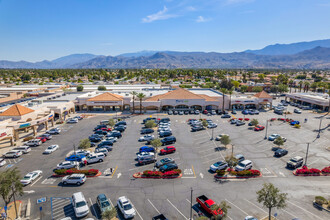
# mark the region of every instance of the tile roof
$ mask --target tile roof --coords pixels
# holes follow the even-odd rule
[[[0,116],[20,116],[30,113],[35,111],[31,109],[21,105],[17,104],[16,104],[12,106],[6,110],[4,112],[0,113]]]
[[[254,95],[254,97],[261,98],[272,98],[267,92],[263,91],[260,92]]]
[[[123,97],[119,95],[107,92],[105,93],[103,93],[97,96],[91,98],[86,101],[122,101],[123,99]]]
[[[211,100],[209,101],[216,101],[215,99],[206,95],[198,95],[185,89],[180,88],[180,89],[173,90],[168,92],[164,94],[153,96],[149,98],[146,99],[146,101],[158,101],[162,99],[207,99],[207,98]]]

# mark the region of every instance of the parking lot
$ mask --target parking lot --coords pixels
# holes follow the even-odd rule
[[[82,120],[77,124],[65,124],[60,126],[62,133],[38,147],[33,148],[31,152],[17,159],[6,159],[7,163],[2,169],[6,169],[8,165],[18,167],[23,175],[28,172],[39,169],[43,171],[42,176],[31,184],[24,188],[25,194],[21,200],[31,199],[31,207],[32,219],[38,219],[40,215],[39,204],[35,204],[38,198],[47,197],[47,201],[43,205],[42,213],[43,219],[60,219],[66,216],[72,216],[72,207],[69,199],[74,192],[83,192],[90,208],[89,217],[100,220],[100,213],[95,203],[97,194],[105,193],[115,206],[118,196],[128,196],[137,212],[135,219],[148,219],[160,213],[165,214],[168,219],[190,219],[191,187],[193,191],[193,216],[201,214],[196,204],[196,197],[204,194],[217,202],[226,201],[231,207],[228,216],[231,220],[242,219],[249,214],[259,219],[267,215],[268,210],[256,201],[256,191],[260,189],[265,182],[271,182],[282,191],[288,193],[289,200],[288,205],[284,210],[273,210],[278,219],[330,219],[330,214],[319,211],[312,206],[313,196],[320,195],[326,196],[330,194],[330,184],[329,177],[294,177],[292,171],[285,168],[286,163],[292,156],[301,156],[305,158],[307,143],[310,143],[307,166],[321,169],[330,163],[330,152],[325,149],[330,143],[329,127],[321,132],[320,138],[316,138],[320,120],[319,115],[305,111],[301,114],[293,114],[285,116],[300,121],[302,125],[300,129],[294,128],[288,124],[278,120],[268,123],[267,136],[274,133],[279,134],[287,139],[284,146],[289,152],[286,156],[279,158],[273,157],[272,142],[264,139],[266,130],[256,132],[248,129],[249,125],[237,126],[233,125],[219,115],[211,116],[201,115],[174,115],[168,116],[164,114],[152,115],[159,118],[170,117],[173,134],[178,141],[173,145],[177,149],[175,153],[164,156],[158,156],[158,160],[165,157],[173,158],[183,173],[182,178],[157,180],[145,179],[135,179],[131,176],[137,172],[141,172],[148,169],[153,169],[154,163],[138,167],[136,159],[138,149],[145,144],[138,141],[143,120],[151,115],[131,116],[126,119],[127,128],[122,137],[114,144],[113,149],[103,162],[87,165],[88,169],[93,168],[98,169],[102,172],[101,176],[87,179],[86,183],[80,186],[62,186],[60,178],[52,178],[53,170],[73,149],[73,145],[78,146],[80,139],[87,138],[93,133],[93,129],[102,120],[106,120],[114,116],[109,114],[100,114]],[[219,141],[212,140],[212,128],[191,133],[187,120],[191,118],[204,118],[213,120],[218,126],[213,131],[214,138],[219,134],[228,134],[234,147],[234,154],[244,154],[245,158],[253,161],[253,168],[261,171],[263,176],[257,179],[239,180],[215,181],[213,175],[209,170],[211,164],[224,159],[232,150],[230,146],[226,150]],[[282,117],[270,112],[262,112],[258,115],[246,115],[245,118],[258,119],[259,124],[266,126],[266,119]],[[52,144],[58,144],[61,148],[48,156],[42,154],[45,148]],[[330,120],[325,117],[322,121],[322,128],[326,127]],[[240,111],[234,117],[244,117]],[[288,110],[293,112],[293,108],[289,105]],[[302,122],[308,117],[308,123]]]

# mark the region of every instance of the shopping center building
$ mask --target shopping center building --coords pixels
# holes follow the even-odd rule
[[[328,94],[314,93],[292,93],[290,94],[286,94],[286,98],[293,102],[300,104],[304,106],[309,106],[315,109],[319,109],[325,111],[329,111],[330,103],[330,99]]]

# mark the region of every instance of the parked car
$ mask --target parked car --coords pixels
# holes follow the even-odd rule
[[[175,160],[171,158],[164,158],[160,160],[156,163],[156,167],[158,168],[164,165],[171,163],[175,163]]]
[[[238,120],[236,123],[236,126],[240,126],[245,125],[245,122],[243,121]]]
[[[195,110],[195,115],[201,114],[200,113],[200,111],[199,110]]]
[[[108,152],[112,151],[113,147],[109,145],[100,145],[102,146],[97,146],[95,149],[95,151],[99,149],[101,149],[105,148]]]
[[[106,156],[107,156],[109,151],[105,148],[96,148],[95,151],[95,153],[102,153]]]
[[[173,115],[173,111],[171,110],[169,110],[168,113],[168,115]]]
[[[46,132],[46,133],[54,135],[60,134],[61,133],[61,129],[57,128],[53,128],[47,131]]]
[[[245,160],[245,159],[244,155],[240,154],[236,154],[238,155],[235,155],[235,159],[236,158],[238,162],[241,162]]]
[[[252,216],[247,216],[243,219],[246,220],[258,220],[258,219]]]
[[[89,213],[89,207],[83,194],[81,193],[83,192],[77,192],[72,195],[72,204],[74,209],[75,215],[77,218],[81,218],[88,215]]]
[[[167,164],[162,166],[158,169],[162,172],[164,172],[176,169],[178,169],[178,168],[177,164],[173,163],[169,163]]]
[[[95,163],[99,162],[103,162],[105,157],[106,156],[102,153],[93,153],[95,154],[90,154],[90,155],[86,157],[87,164]]]
[[[135,210],[128,198],[124,196],[120,197],[119,197],[117,201],[117,206],[119,210],[120,210],[123,215],[125,219],[132,218],[136,215],[136,211]]]
[[[160,131],[159,133],[159,137],[167,137],[172,135],[172,131]]]
[[[154,130],[150,128],[146,128],[148,129],[143,129],[141,130],[141,134],[149,134],[154,133]]]
[[[83,150],[78,150],[74,152],[73,153],[73,154],[82,155],[87,157],[88,156],[91,154],[91,151]]]
[[[22,155],[22,151],[18,150],[12,150],[4,154],[4,157],[7,158],[17,158],[21,156]]]
[[[70,118],[72,119],[68,119],[67,122],[67,123],[71,124],[76,123],[78,123],[78,119],[76,118]]]
[[[127,123],[126,121],[120,121],[116,123],[115,126],[124,126],[126,129]]]
[[[143,158],[146,157],[154,158],[154,154],[155,155],[153,152],[148,152],[144,151],[142,152],[137,154],[137,159]]]
[[[106,137],[112,137],[121,138],[122,136],[121,132],[114,130],[113,131],[106,135]]]
[[[277,138],[281,136],[278,134],[273,134],[269,136],[268,139],[268,140],[273,141]]]
[[[111,204],[105,194],[99,194],[96,199],[96,202],[99,209],[102,215],[105,211],[110,210],[113,208]]]
[[[104,141],[103,141],[100,143],[99,143],[97,147],[99,148],[107,146],[113,146],[113,143],[115,142],[106,140]]]
[[[78,186],[84,183],[85,183],[86,179],[86,178],[85,174],[70,174],[72,175],[65,176],[62,180],[62,184],[64,185],[71,184],[78,185]]]
[[[6,163],[6,162],[5,158],[0,158],[0,167],[4,166]]]
[[[238,164],[235,168],[236,171],[239,171],[248,170],[252,168],[252,161],[248,160],[245,160],[239,163]]]
[[[161,140],[162,145],[166,145],[175,143],[176,142],[176,138],[173,136],[168,136],[170,137],[166,137]]]
[[[48,140],[52,139],[52,135],[46,133],[39,136],[45,138]]]
[[[16,150],[20,151],[24,154],[26,154],[30,152],[31,151],[31,147],[29,146],[20,146],[15,148],[12,150]]]
[[[65,158],[66,161],[76,161],[80,162],[87,159],[86,158],[84,155],[78,155],[72,154],[74,155],[70,155],[70,156]]]
[[[166,123],[170,122],[170,118],[161,118],[159,122],[161,123],[164,122]]]
[[[84,118],[82,117],[78,115],[79,116],[72,117],[75,119],[82,120]]]
[[[227,134],[221,134],[217,135],[215,139],[216,141],[220,141],[221,139],[221,137],[226,136],[230,136]]]
[[[79,162],[75,161],[64,161],[58,164],[57,165],[56,169],[68,169],[75,168],[79,168]]]
[[[104,138],[104,136],[102,135],[94,134],[90,136],[89,135],[89,140],[92,142],[98,142],[103,140]]]
[[[228,166],[229,165],[225,162],[223,161],[219,161],[215,163],[210,166],[210,170],[214,172],[216,172],[218,170],[223,170],[227,168]]]
[[[114,127],[114,129],[122,133],[123,131],[124,133],[125,129],[123,126],[116,126],[118,127]]]
[[[289,153],[288,152],[286,149],[279,149],[275,151],[274,156],[279,157],[281,157]]]
[[[217,126],[217,124],[215,123],[209,123],[207,127],[208,128],[216,128]]]
[[[292,158],[291,157],[290,161],[287,162],[287,168],[295,169],[303,165],[303,158],[301,156],[297,156]]]
[[[37,170],[30,172],[25,175],[20,181],[23,185],[24,186],[25,186],[32,183],[32,182],[42,174],[42,171],[40,170]]]
[[[144,146],[139,149],[139,153],[144,152],[155,152],[155,149],[152,147],[146,146]]]
[[[97,125],[93,130],[94,131],[100,130],[102,128],[107,128],[107,124],[100,124],[101,125]],[[109,121],[106,120],[108,124]],[[102,123],[102,121],[100,122]]]
[[[256,125],[258,126],[255,126],[254,130],[256,131],[260,131],[264,130],[265,127],[261,125]]]
[[[45,154],[50,154],[57,150],[58,148],[59,150],[59,145],[51,145],[42,153]]]
[[[43,143],[44,143],[48,140],[46,138],[39,136],[34,139],[38,139]]]
[[[179,111],[178,113],[179,115],[183,115],[185,113],[183,111]]]
[[[155,156],[145,156],[147,157],[142,157],[138,158],[138,164],[143,165],[153,163],[157,160],[153,157]]]
[[[301,114],[302,112],[302,111],[298,109],[294,109],[294,113]]]
[[[230,118],[232,117],[228,114],[225,114],[220,117],[222,118]]]
[[[111,141],[115,143],[116,141],[117,143],[118,138],[116,137],[108,137],[104,140],[109,141]]]
[[[205,110],[204,109],[203,114],[208,114],[208,112],[209,111]]]
[[[152,220],[168,220],[170,219],[166,218],[164,214],[160,214],[158,215],[153,217]]]
[[[108,133],[109,132],[99,129],[101,130],[97,130],[93,133],[95,134],[102,135],[107,135]]]
[[[197,196],[196,201],[202,209],[206,211],[209,214],[213,216],[220,216],[220,217],[224,216],[224,214],[222,210],[220,208],[216,209],[216,204],[215,202],[204,195],[202,195],[198,197]]]
[[[237,114],[236,110],[234,108],[234,111],[233,109],[231,113],[233,114]]]
[[[191,127],[191,131],[194,132],[206,129],[203,127],[205,126],[200,125],[196,125]]]
[[[298,124],[299,126],[300,122],[295,120],[293,121],[292,122],[291,120],[290,125],[293,125]]]
[[[250,113],[250,111],[248,110],[243,110],[242,113],[244,115],[246,115]]]
[[[31,140],[30,140],[24,144],[28,146],[34,146],[32,147],[38,146],[42,144],[42,141],[39,139],[33,139]]]
[[[146,141],[150,141],[154,139],[154,135],[147,134],[149,135],[145,135],[141,137],[140,137],[138,141],[141,142]]]
[[[176,149],[174,146],[168,146],[160,150],[160,154],[163,155],[173,153],[177,150]]]

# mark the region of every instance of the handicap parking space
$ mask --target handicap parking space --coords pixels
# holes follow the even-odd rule
[[[51,202],[51,219],[61,219],[67,217],[71,217],[72,220],[76,219],[72,203],[72,199],[69,197],[52,197],[50,198]]]

